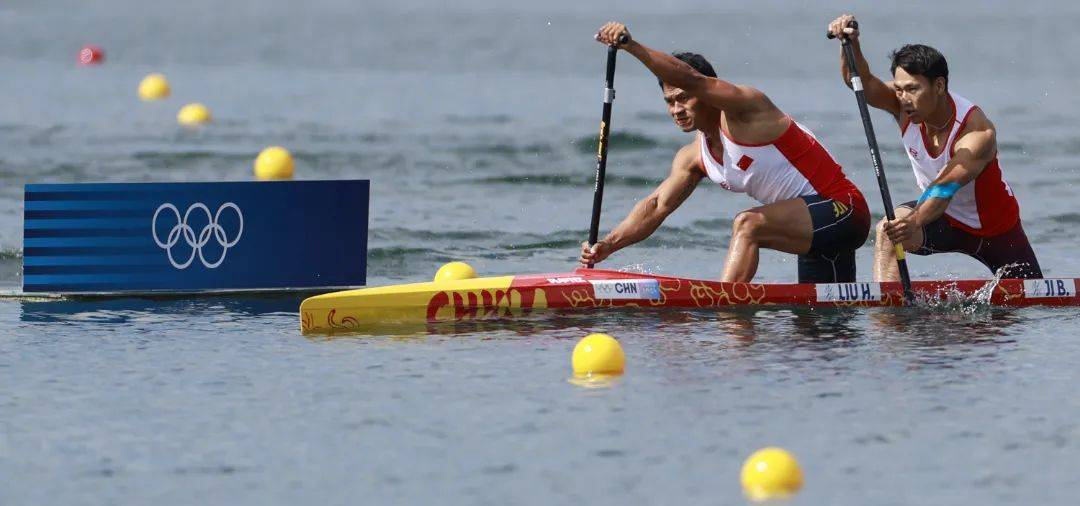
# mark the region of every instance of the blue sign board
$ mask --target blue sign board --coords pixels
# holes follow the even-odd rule
[[[25,185],[23,291],[29,293],[47,292],[73,293],[335,288],[365,285],[369,196],[369,180],[344,180],[340,181],[314,181],[179,183],[33,184]]]

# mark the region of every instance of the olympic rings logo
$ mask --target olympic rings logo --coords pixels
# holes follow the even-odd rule
[[[227,202],[219,207],[214,215],[204,203],[193,203],[182,216],[177,207],[170,203],[164,203],[157,208],[152,219],[152,233],[155,243],[167,252],[168,259],[173,267],[180,270],[187,268],[197,256],[204,266],[212,269],[221,265],[225,259],[228,249],[236,245],[242,236],[243,228],[243,216],[240,209],[235,203]],[[230,239],[225,230],[220,224],[222,214],[226,209],[234,211],[239,221],[239,227],[234,238]],[[159,215],[166,210],[172,211],[176,224],[170,229],[164,241],[158,236],[157,227]],[[203,254],[203,247],[209,243],[213,238],[222,248],[221,257],[210,263]],[[202,211],[205,215],[208,223],[196,234],[194,228],[189,225],[189,218],[195,210]],[[186,261],[180,262],[173,256],[173,248],[182,240],[192,249]]]

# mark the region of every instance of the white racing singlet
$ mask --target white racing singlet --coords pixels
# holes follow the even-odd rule
[[[867,210],[865,201],[856,187],[847,179],[839,165],[808,129],[792,120],[790,125],[781,136],[769,143],[757,144],[744,144],[732,140],[727,133],[721,132],[723,148],[722,160],[716,160],[709,147],[705,134],[699,133],[701,159],[709,179],[726,189],[736,192],[745,193],[762,204],[769,204],[808,195],[817,195],[849,204],[862,210]]]
[[[1019,207],[1011,189],[1004,179],[996,154],[994,158],[974,181],[960,188],[954,195],[945,212],[946,217],[953,226],[977,236],[987,237],[1001,234],[1011,229],[1019,220]],[[957,136],[964,128],[971,113],[977,106],[967,99],[950,92],[954,110],[950,134],[942,152],[934,156],[925,137],[924,129],[905,121],[901,131],[902,140],[919,188],[925,191],[940,174],[954,154],[954,144]]]

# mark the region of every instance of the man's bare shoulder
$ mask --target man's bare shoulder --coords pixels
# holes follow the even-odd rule
[[[995,128],[994,125],[985,113],[980,107],[975,106],[970,111],[966,118],[962,119],[963,123],[961,130],[958,135],[963,135],[970,132],[993,132]]]
[[[675,155],[673,161],[673,169],[691,170],[702,169],[700,155],[700,136],[695,136],[694,140],[680,148]]]
[[[996,139],[996,133],[994,125],[980,108],[975,106],[962,121],[962,125],[956,136],[952,149],[954,156],[963,149],[979,157],[991,157],[997,152]]]
[[[729,118],[734,118],[740,121],[752,121],[763,117],[770,118],[775,116],[784,114],[763,91],[755,87],[748,85],[737,84],[736,87],[743,98],[742,107],[731,110]]]

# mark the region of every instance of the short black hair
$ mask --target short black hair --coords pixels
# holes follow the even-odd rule
[[[923,76],[933,83],[939,77],[944,78],[947,86],[949,72],[945,57],[937,50],[929,46],[921,44],[908,44],[890,53],[892,75],[898,66],[910,74]]]
[[[706,76],[716,78],[717,74],[706,58],[699,54],[690,52],[673,52],[672,56],[688,64],[699,73]],[[662,89],[664,85],[664,82],[658,78],[658,83]]]

